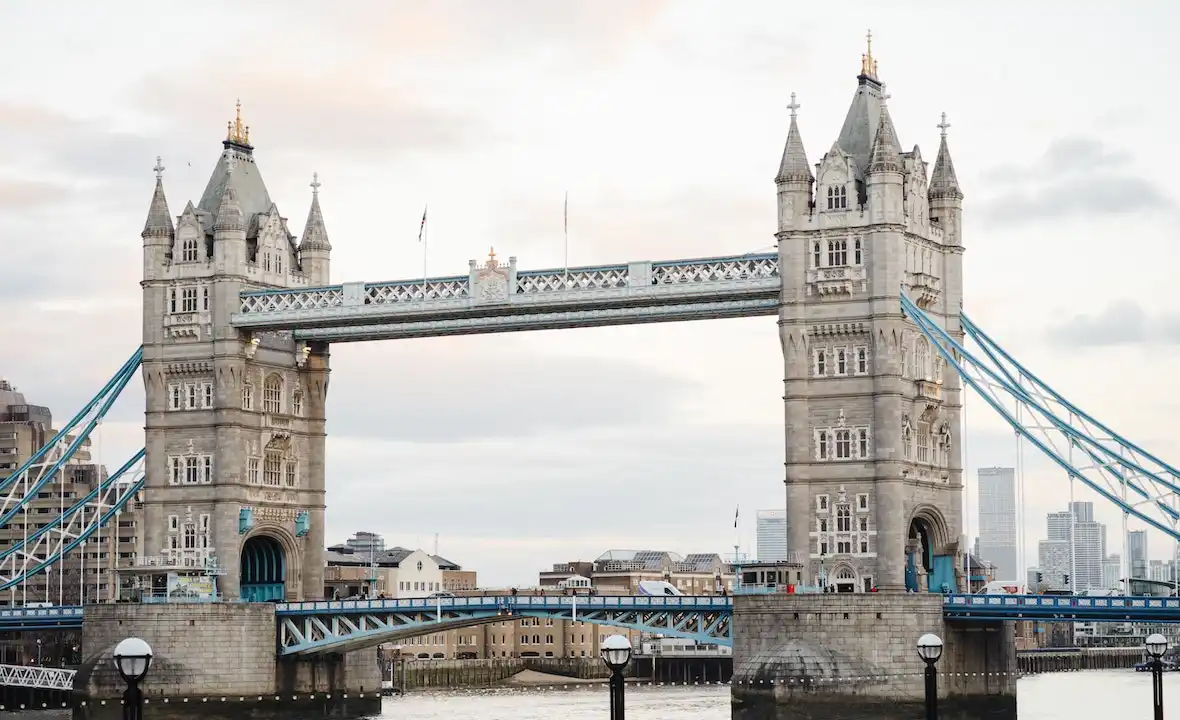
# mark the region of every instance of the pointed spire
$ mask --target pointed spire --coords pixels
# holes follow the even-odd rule
[[[165,169],[162,163],[162,158],[157,156],[154,170],[156,174],[156,183],[142,237],[174,237],[174,227],[162,184],[162,176]]]
[[[791,101],[787,106],[790,111],[790,125],[787,140],[776,181],[777,183],[794,182],[810,182],[814,179],[801,138],[797,123],[797,110],[802,106],[796,102],[796,94],[791,92]]]
[[[215,218],[214,231],[229,230],[244,230],[243,215],[234,186],[234,172],[236,161],[231,154],[227,167],[227,177]]]
[[[321,185],[318,179],[318,173],[313,173],[313,179],[310,185],[313,192],[311,205],[299,248],[300,252],[311,250],[329,251],[332,249],[326,229],[318,196],[319,189]]]
[[[225,143],[239,146],[245,148],[251,148],[249,136],[249,126],[243,123],[241,115],[241,103],[239,98],[236,103],[235,120],[227,122],[227,135]]]
[[[900,155],[899,145],[888,109],[883,97],[881,102],[878,125],[872,148],[868,173],[872,174],[878,172],[902,172],[902,163]]]
[[[929,185],[928,192],[930,198],[948,198],[961,200],[963,196],[957,178],[947,144],[947,129],[951,126],[947,121],[947,116],[945,112],[941,115],[941,121],[937,126],[940,130],[940,145]]]
[[[876,81],[878,80],[878,68],[877,61],[872,54],[872,34],[871,29],[866,32],[866,52],[862,54],[862,62],[860,76]]]

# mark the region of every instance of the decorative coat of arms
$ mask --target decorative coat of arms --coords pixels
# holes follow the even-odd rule
[[[509,275],[506,269],[496,259],[494,249],[489,252],[489,258],[485,265],[476,272],[472,296],[475,301],[481,303],[502,303],[508,301],[509,293]]]

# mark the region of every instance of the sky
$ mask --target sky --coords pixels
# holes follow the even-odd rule
[[[9,0],[0,6],[0,64],[10,69],[0,87],[0,226],[5,282],[0,288],[0,333],[8,349],[0,373],[64,421],[90,397],[140,342],[141,232],[160,155],[172,214],[202,193],[238,98],[269,191],[297,234],[306,218],[314,171],[332,245],[332,281],[381,281],[466,273],[468,259],[516,256],[522,270],[563,264],[563,195],[568,191],[570,265],[736,254],[774,248],[775,176],[787,134],[789,93],[797,93],[802,138],[813,164],[835,139],[853,93],[868,28],[901,143],[935,157],[940,113],[948,112],[950,149],[964,191],[965,308],[1004,347],[1084,409],[1166,458],[1180,459],[1173,419],[1180,408],[1180,320],[1170,300],[1178,260],[1173,160],[1178,153],[1169,30],[1180,20],[1180,7],[1144,0],[1131,12],[1100,4],[995,2],[982,6],[848,1],[838,11],[799,3],[647,0],[209,1],[198,4],[111,0],[99,6],[50,0]],[[328,428],[328,538],[337,543],[358,529],[380,532],[393,544],[438,551],[493,584],[533,584],[538,570],[615,548],[754,552],[754,511],[783,506],[782,358],[774,318],[334,345]],[[1031,565],[1047,512],[1065,508],[1071,488],[1063,474],[1026,445],[1023,455],[1025,544]],[[1016,463],[1015,436],[979,399],[968,398],[969,517],[975,518],[974,468]],[[115,467],[142,445],[143,389],[129,388],[97,436],[97,458]],[[1149,551],[1163,558],[1173,543],[1154,533]],[[417,243],[420,216],[429,203],[428,243]],[[1096,519],[1117,525],[1121,515],[1100,503]],[[1096,499],[1077,486],[1075,500]]]

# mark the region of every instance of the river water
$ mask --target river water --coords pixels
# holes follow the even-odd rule
[[[607,717],[609,705],[605,686],[576,686],[571,689],[512,689],[476,691],[421,692],[385,701],[381,720],[603,720]],[[1020,720],[1149,720],[1151,716],[1151,674],[1120,670],[1050,674],[1022,678],[1018,685],[1018,710]],[[729,686],[685,687],[629,685],[626,694],[627,720],[730,720]],[[1180,720],[1180,673],[1165,675],[1165,718]]]

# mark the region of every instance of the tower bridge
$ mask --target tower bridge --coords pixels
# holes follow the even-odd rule
[[[737,598],[730,612],[702,607],[668,620],[679,633],[698,620],[710,634],[732,633],[739,673],[790,680],[789,657],[802,643],[834,668],[853,657],[857,676],[874,675],[872,655],[916,622],[943,625],[965,677],[977,649],[986,663],[1001,662],[1011,648],[990,632],[1021,610],[931,596],[962,588],[963,384],[970,386],[1021,437],[1125,513],[1177,539],[1178,512],[1169,500],[1180,488],[1180,471],[1081,411],[1008,353],[963,312],[963,195],[952,162],[945,114],[932,167],[918,145],[903,146],[870,48],[863,58],[843,127],[813,166],[804,147],[795,94],[774,184],[777,195],[776,252],[710,258],[640,259],[614,265],[540,270],[518,269],[517,258],[470,261],[466,274],[412,280],[331,283],[332,248],[315,176],[302,233],[296,236],[268,191],[239,105],[203,194],[174,217],[165,194],[163,162],[158,162],[143,238],[143,344],[117,374],[45,448],[0,485],[0,522],[7,522],[56,477],[136,372],[146,389],[145,449],[110,480],[47,526],[0,554],[0,589],[47,570],[119,513],[129,496],[143,496],[145,566],[183,578],[211,578],[218,598],[243,603],[199,608],[208,643],[242,617],[267,630],[257,636],[273,655],[272,637],[293,638],[299,653],[363,645],[343,636],[365,628],[343,613],[299,610],[323,595],[325,434],[330,344],[338,342],[775,315],[784,359],[784,475],[789,547],[804,557],[803,576],[810,585],[832,587],[848,595]],[[87,607],[86,632],[101,646],[108,628],[198,627],[182,606]],[[427,618],[417,611],[367,616],[384,631]],[[230,675],[263,661],[243,655],[214,668]],[[833,639],[827,616],[848,621],[852,645]],[[290,681],[315,684],[319,675],[292,668]],[[974,691],[1005,695],[1015,686],[1003,685]],[[914,687],[877,689],[907,697]],[[452,621],[479,620],[482,607]]]

